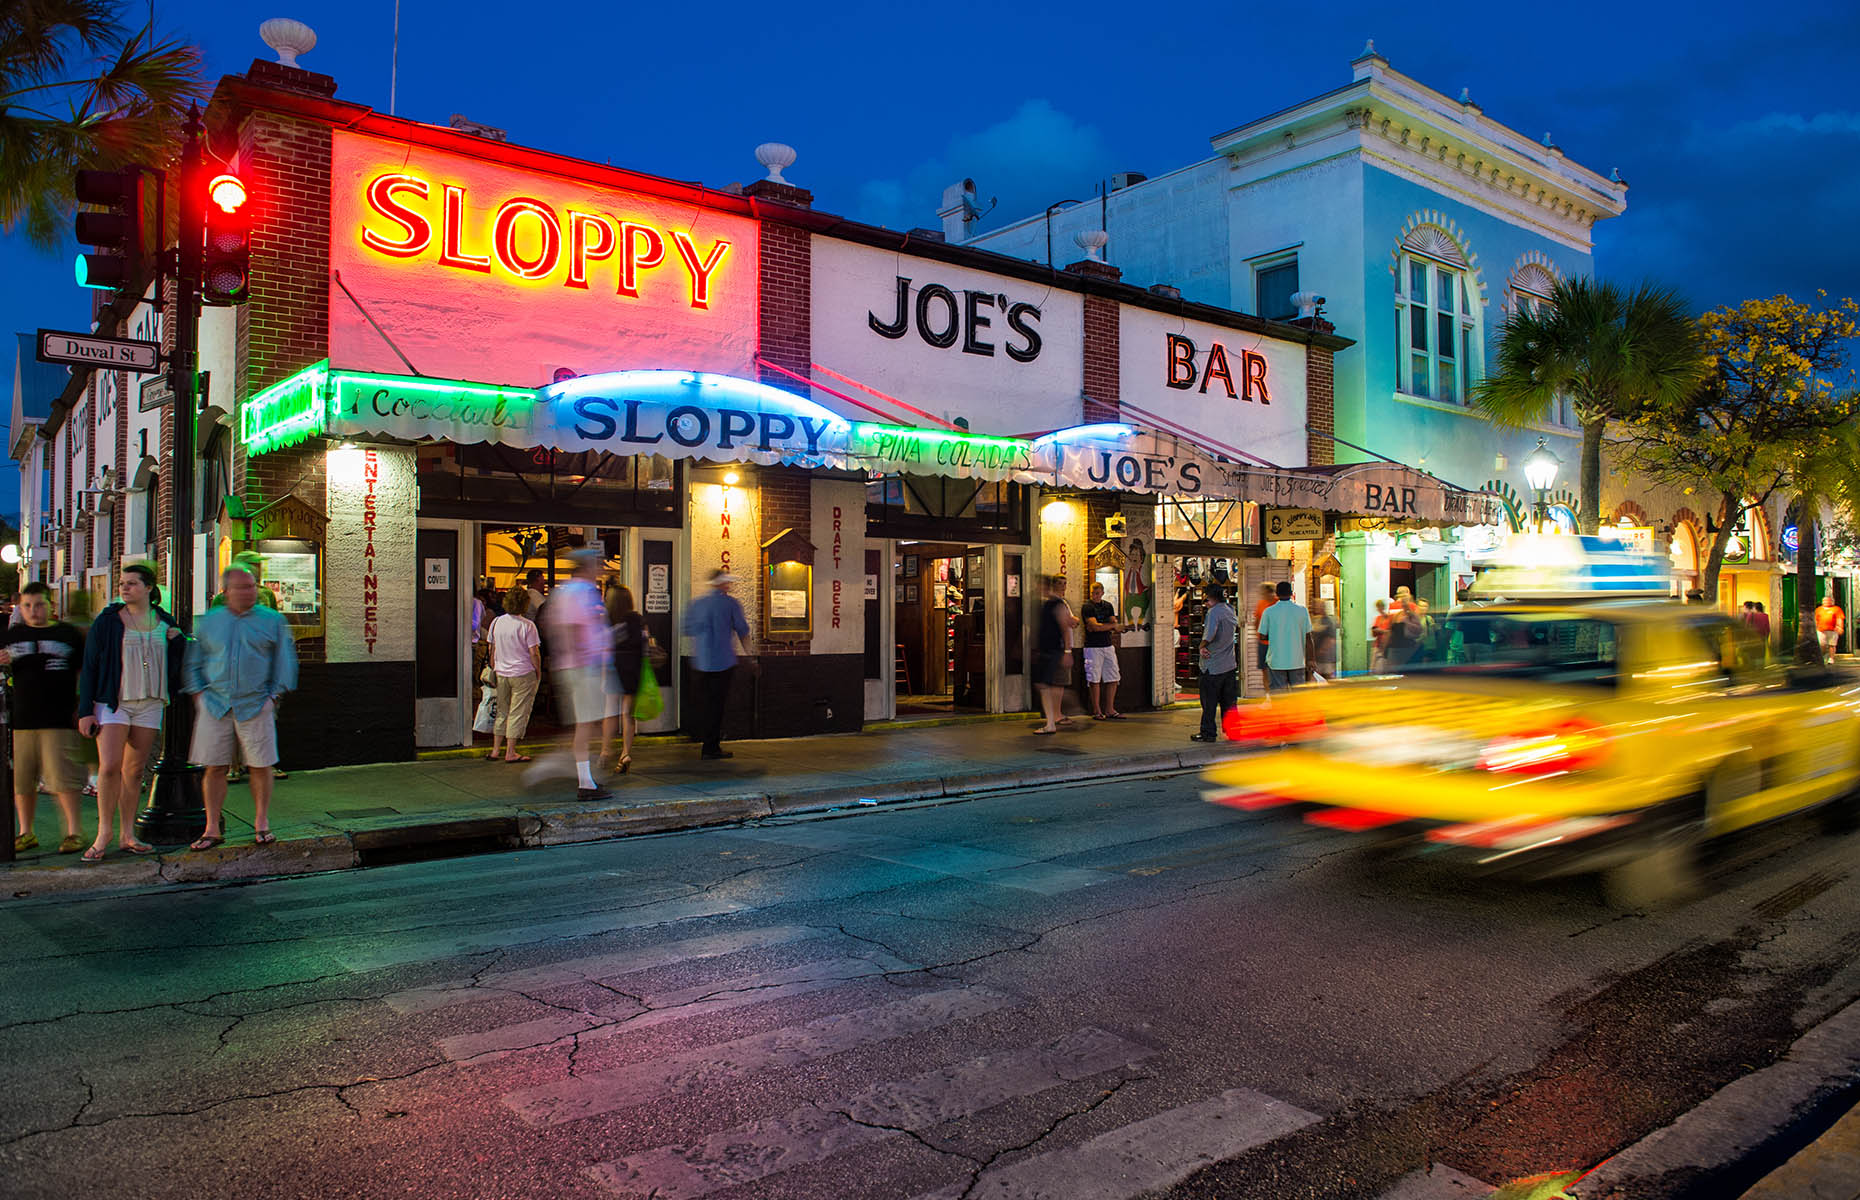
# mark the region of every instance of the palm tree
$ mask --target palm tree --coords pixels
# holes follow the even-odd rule
[[[1594,534],[1600,523],[1601,446],[1608,421],[1627,417],[1650,401],[1676,402],[1692,392],[1708,372],[1707,360],[1686,303],[1674,290],[1644,283],[1628,294],[1612,283],[1576,277],[1557,282],[1548,304],[1536,309],[1520,305],[1500,330],[1495,367],[1473,388],[1472,402],[1500,425],[1523,428],[1547,418],[1557,397],[1570,396],[1582,431],[1579,485],[1581,531]]]
[[[0,7],[0,227],[9,233],[22,228],[31,243],[48,249],[58,244],[74,205],[74,173],[80,169],[115,169],[134,165],[163,166],[174,157],[180,143],[179,130],[190,105],[206,97],[198,49],[175,41],[157,42],[152,26],[131,33],[121,18],[122,0],[9,0]]]

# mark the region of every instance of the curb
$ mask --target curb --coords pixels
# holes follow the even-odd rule
[[[282,839],[265,847],[226,844],[204,852],[177,850],[142,859],[126,858],[86,867],[36,866],[0,871],[0,888],[11,898],[305,874],[387,864],[608,840],[615,838],[737,824],[775,817],[978,795],[1017,789],[1201,768],[1232,755],[1231,749],[1197,747],[988,772],[973,772],[858,787],[828,787],[788,793],[760,791],[610,808],[515,809],[508,815],[448,819],[352,833]]]
[[[1777,1062],[1731,1083],[1673,1122],[1621,1151],[1568,1190],[1578,1200],[1626,1200],[1631,1197],[1705,1198],[1740,1195],[1799,1149],[1801,1126],[1812,1125],[1812,1134],[1846,1110],[1860,1081],[1860,1000],[1835,1012],[1797,1039]]]

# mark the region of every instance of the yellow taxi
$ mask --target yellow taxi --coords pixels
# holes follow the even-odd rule
[[[1207,800],[1239,809],[1295,814],[1311,825],[1397,841],[1483,869],[1539,877],[1600,871],[1612,899],[1633,907],[1682,896],[1695,885],[1699,851],[1709,840],[1817,807],[1831,828],[1848,829],[1860,815],[1860,681],[1828,670],[1771,665],[1748,627],[1713,609],[1670,601],[1664,563],[1593,537],[1515,538],[1506,559],[1480,575],[1471,602],[1434,623],[1400,673],[1301,687],[1228,715],[1225,732],[1234,742],[1271,751],[1211,767]]]

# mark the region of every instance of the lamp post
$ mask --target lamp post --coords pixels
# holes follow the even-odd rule
[[[1554,485],[1561,460],[1547,446],[1545,439],[1540,437],[1536,448],[1527,455],[1523,465],[1527,482],[1535,494],[1533,517],[1536,533],[1543,533],[1548,522],[1547,494]]]

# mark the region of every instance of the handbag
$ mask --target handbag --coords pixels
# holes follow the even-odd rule
[[[495,730],[496,708],[494,688],[487,687],[479,704],[472,729],[480,733],[491,733]]]
[[[638,721],[649,721],[657,718],[663,710],[663,699],[652,667],[649,662],[642,662],[641,667],[639,685],[635,698],[633,716]]]
[[[669,661],[669,653],[655,641],[649,641],[645,654],[645,663],[655,670],[664,669]]]

